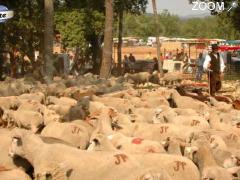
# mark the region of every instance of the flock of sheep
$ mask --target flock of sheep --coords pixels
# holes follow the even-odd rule
[[[0,84],[0,180],[27,180],[31,179],[42,180],[201,180],[235,180],[240,179],[240,112],[231,105],[212,98],[206,103],[179,94],[175,89],[151,84],[151,88],[134,88],[133,84],[148,83],[157,76],[141,73],[117,78],[101,79],[97,76],[90,74],[75,78],[70,76],[65,78],[55,77],[53,82],[49,85],[28,78],[15,80],[8,79]],[[179,82],[181,78],[169,75],[160,80],[172,83]]]

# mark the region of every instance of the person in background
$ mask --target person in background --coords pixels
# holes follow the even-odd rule
[[[166,53],[165,58],[166,59],[168,60],[169,58],[169,53]]]
[[[163,53],[160,53],[160,59],[163,63],[164,59]]]
[[[159,69],[158,64],[158,60],[155,56],[153,59],[154,63],[153,71],[158,71]]]
[[[210,94],[211,96],[215,96],[215,93],[220,90],[222,85],[221,80],[223,79],[225,66],[223,59],[219,53],[218,50],[218,46],[217,44],[213,44],[212,47],[212,52],[210,52],[206,57],[203,66],[205,71],[208,71],[208,76],[210,87]]]
[[[129,69],[130,73],[134,73],[134,65],[136,61],[135,57],[132,55],[132,54],[131,52],[129,57],[128,60],[129,64],[128,62],[129,66],[128,65]]]
[[[123,63],[124,67],[124,72],[129,72],[129,60],[127,55],[124,55]]]
[[[127,55],[124,55],[124,58],[123,61],[125,67],[129,62],[129,59]]]
[[[197,81],[201,81],[202,80],[203,70],[203,66],[204,62],[205,58],[204,60],[205,56],[204,58],[203,53],[200,53],[198,58],[196,62],[197,69],[196,74],[196,79]]]
[[[173,54],[170,50],[169,55],[169,59],[172,59],[173,58]]]
[[[186,52],[184,55],[183,64],[184,62],[184,64],[182,68],[183,70],[183,72],[187,72],[190,65],[189,58]]]
[[[150,51],[147,56],[146,55],[145,60],[153,60],[152,53]]]
[[[135,63],[136,61],[135,57],[131,54],[133,53],[130,53],[129,58],[128,58],[130,62]]]
[[[69,73],[72,73],[72,71],[74,64],[74,56],[73,55],[69,55],[69,71],[70,69]]]

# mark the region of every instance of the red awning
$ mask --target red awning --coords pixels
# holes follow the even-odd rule
[[[240,50],[240,46],[219,46],[219,50],[224,51],[235,51]]]

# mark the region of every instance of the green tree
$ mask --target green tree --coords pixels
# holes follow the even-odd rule
[[[12,54],[13,49],[18,49],[23,55],[27,55],[32,61],[34,58],[34,50],[39,49],[41,39],[43,36],[43,5],[42,1],[38,0],[29,0],[23,1],[17,0],[15,1],[5,0],[0,3],[3,5],[5,5],[10,9],[14,10],[15,12],[14,18],[10,19],[5,23],[0,24],[2,32],[0,36],[1,36],[1,42],[5,42],[3,44],[9,51]],[[12,62],[14,57],[11,54]]]
[[[139,15],[145,12],[148,1],[146,0],[116,0],[114,1],[115,5],[115,12],[117,13],[118,17],[118,67],[119,71],[121,69],[122,57],[122,43],[124,24],[123,25],[124,15],[126,13],[131,13],[129,14]]]
[[[64,11],[59,11],[55,13],[55,27],[60,33],[62,38],[62,42],[64,46],[65,47],[69,47],[73,48],[74,47],[79,46],[82,48],[87,48],[87,43],[85,35],[85,31],[87,31],[86,27],[84,25],[84,19],[86,15],[83,11],[79,10],[66,10]]]
[[[162,64],[162,62],[160,60],[160,47],[161,49],[160,45],[159,34],[160,36],[159,28],[157,8],[156,0],[152,0],[153,12],[154,12],[155,26],[155,34],[157,46],[157,55],[158,65],[158,69],[161,75],[162,78],[164,75]]]
[[[232,27],[238,32],[232,32],[232,30],[230,30],[232,35],[236,33],[237,36],[240,29],[240,15],[239,17],[240,12],[240,8],[239,3],[240,5],[240,0],[237,0],[238,6],[231,9],[233,10],[229,11],[228,11],[231,6],[232,8],[232,5],[233,1],[225,0],[220,1],[225,3],[224,4],[225,10],[220,12],[216,10],[212,10],[211,13],[212,15],[216,15],[217,16],[223,21],[227,23],[227,26],[229,26],[229,28],[233,28]],[[210,0],[212,2],[219,2],[219,0]],[[190,4],[191,3],[195,0],[189,0]],[[202,0],[202,1],[206,1],[209,2],[209,0]],[[221,22],[221,25],[226,25],[226,24],[222,24]]]

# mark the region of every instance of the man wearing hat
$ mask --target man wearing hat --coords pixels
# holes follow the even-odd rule
[[[211,96],[215,96],[215,93],[221,89],[221,81],[223,77],[223,73],[225,68],[225,65],[223,59],[219,53],[218,50],[218,46],[217,44],[213,44],[212,47],[212,51],[206,56],[203,67],[205,68],[203,69],[209,72],[208,75],[210,86],[210,94]]]

